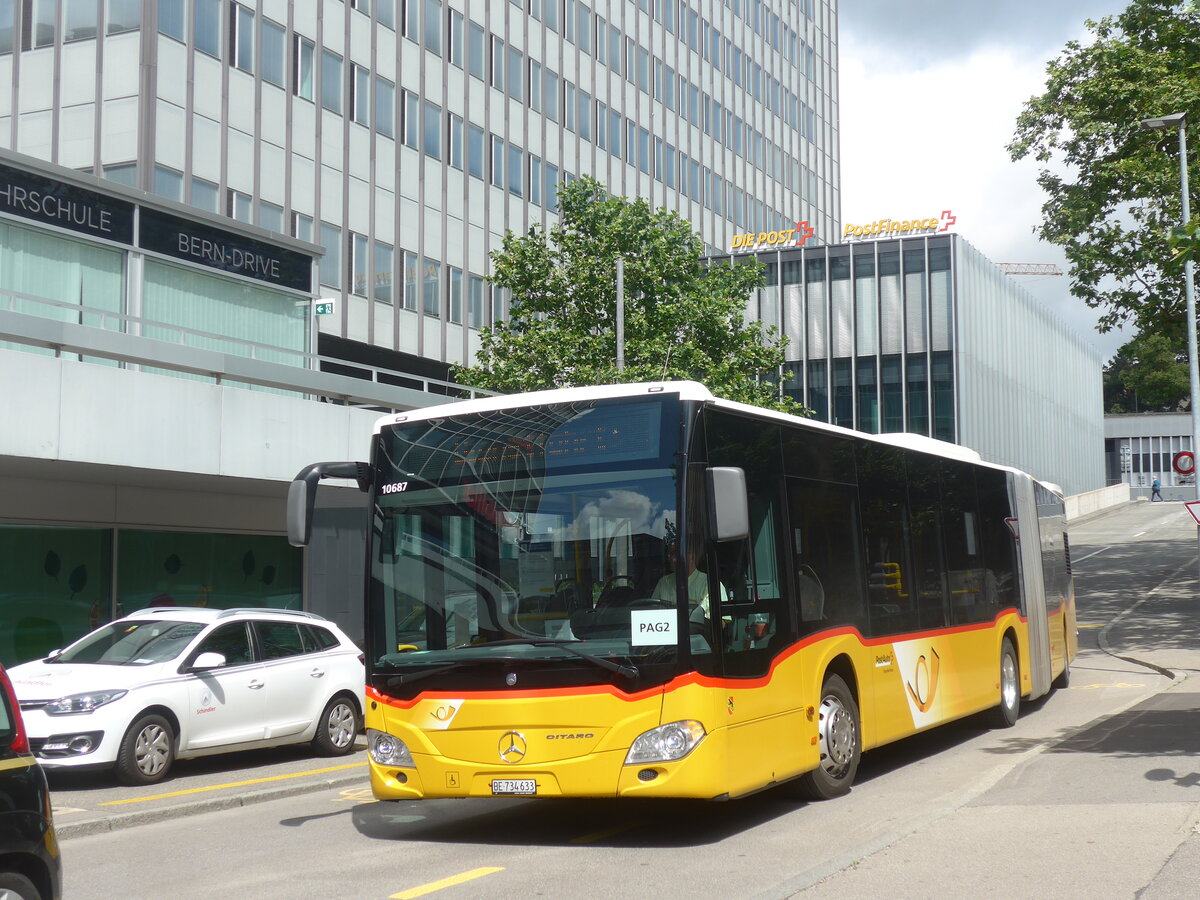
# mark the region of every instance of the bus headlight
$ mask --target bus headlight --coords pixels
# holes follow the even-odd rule
[[[699,721],[687,720],[663,725],[642,734],[632,744],[624,764],[630,765],[678,760],[689,754],[707,734],[703,726]]]
[[[415,768],[415,763],[410,751],[402,740],[390,734],[372,729],[367,729],[368,750],[373,761],[378,764],[387,766]]]

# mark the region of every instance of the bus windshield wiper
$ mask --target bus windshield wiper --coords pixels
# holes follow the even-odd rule
[[[639,671],[636,666],[620,664],[607,659],[589,654],[570,645],[579,641],[535,639],[508,639],[497,641],[492,641],[477,646],[484,647],[522,645],[537,647],[556,647],[604,669],[617,673],[630,680],[635,680],[639,675]]]

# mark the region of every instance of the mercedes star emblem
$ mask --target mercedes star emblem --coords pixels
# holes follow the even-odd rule
[[[502,760],[509,763],[518,763],[524,758],[527,748],[527,743],[523,735],[515,731],[509,731],[502,736],[498,745],[499,754]]]

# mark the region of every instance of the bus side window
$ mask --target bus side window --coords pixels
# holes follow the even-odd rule
[[[874,637],[918,630],[918,610],[914,574],[909,551],[907,474],[904,451],[886,446],[864,443],[856,449],[867,571],[867,582],[869,602],[869,633]]]
[[[854,487],[797,479],[788,479],[788,494],[792,535],[791,557],[795,574],[797,616],[801,635],[809,634],[821,629],[849,625],[862,629],[866,620],[862,584],[863,560],[857,506],[857,493]]]

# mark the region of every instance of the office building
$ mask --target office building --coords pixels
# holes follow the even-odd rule
[[[989,461],[1017,467],[1072,494],[1105,486],[1101,361],[1098,350],[944,223],[935,219],[898,221],[907,235],[812,247],[802,233],[788,229],[753,236],[749,249],[766,265],[767,284],[749,313],[778,328],[788,340],[783,390],[805,404],[821,420],[868,432],[912,432],[970,447]]]
[[[822,235],[838,234],[837,24],[834,0],[246,0],[0,0],[0,241],[0,371],[7,387],[0,410],[0,626],[0,662],[42,653],[123,612],[151,604],[306,605],[338,617],[353,635],[359,600],[336,586],[361,564],[352,541],[320,540],[303,556],[282,537],[286,483],[307,461],[362,458],[375,414],[353,406],[410,407],[440,399],[453,364],[470,360],[481,329],[506,311],[484,280],[504,233],[553,224],[558,185],[587,173],[616,193],[679,211],[714,251],[785,216],[805,221]],[[349,513],[327,520],[328,535],[359,528]]]

